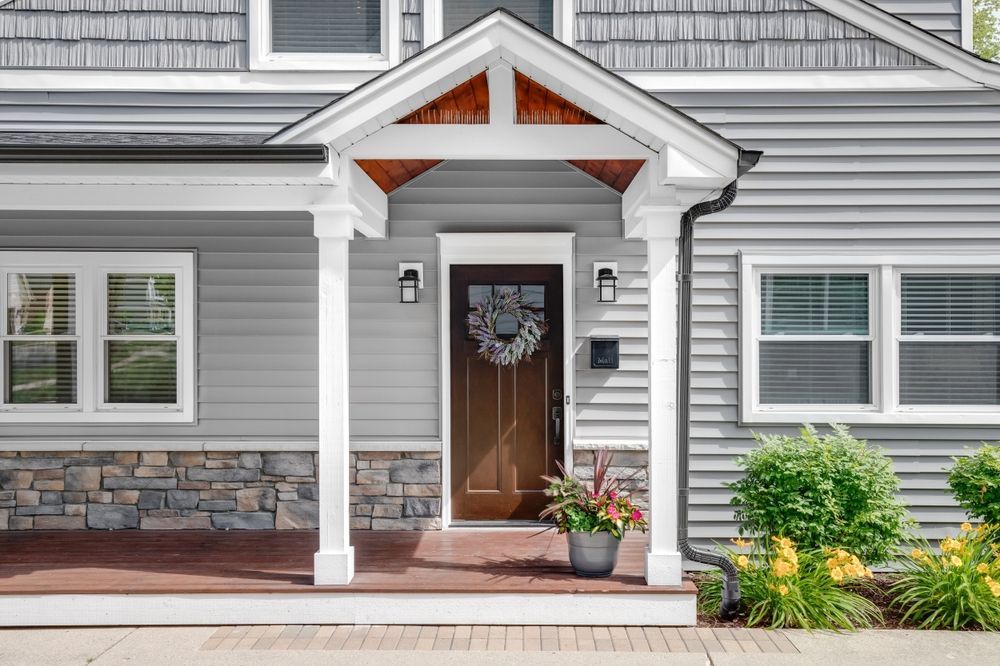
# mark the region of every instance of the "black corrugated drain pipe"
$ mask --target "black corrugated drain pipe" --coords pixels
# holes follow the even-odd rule
[[[716,553],[696,548],[690,544],[688,538],[690,479],[690,442],[691,342],[692,330],[691,321],[694,224],[698,218],[725,210],[733,203],[737,194],[737,180],[733,180],[724,189],[720,197],[694,205],[682,215],[678,247],[679,258],[678,273],[678,399],[677,403],[678,439],[678,526],[679,552],[688,560],[717,567],[724,573],[720,617],[724,620],[731,620],[738,614],[741,598],[738,570],[730,559]],[[758,151],[740,151],[738,177],[756,165],[762,153]]]

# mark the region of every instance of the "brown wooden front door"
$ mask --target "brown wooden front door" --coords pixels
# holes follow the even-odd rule
[[[558,265],[509,265],[464,266],[451,266],[451,453],[452,517],[456,520],[533,520],[546,503],[541,475],[557,473],[555,461],[562,461],[565,426],[563,374],[562,267]],[[466,316],[480,298],[501,289],[516,289],[528,294],[534,307],[542,309],[549,327],[539,351],[513,368],[502,368],[478,357],[476,342],[469,337]],[[500,334],[512,334],[516,331],[502,317],[497,327]]]

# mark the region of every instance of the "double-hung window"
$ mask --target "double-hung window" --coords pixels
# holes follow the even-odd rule
[[[193,254],[189,253],[63,252],[0,252],[0,304],[5,315],[0,337],[0,422],[88,423],[93,422],[191,422],[194,418],[194,316]]]
[[[316,70],[384,70],[399,62],[402,43],[401,27],[402,17],[401,0],[252,0],[250,7],[251,45],[251,69]]]
[[[812,256],[777,254],[741,256],[740,305],[740,416],[745,423],[845,422],[860,423],[1000,424],[1000,256],[973,254],[954,256],[899,254],[830,253]]]

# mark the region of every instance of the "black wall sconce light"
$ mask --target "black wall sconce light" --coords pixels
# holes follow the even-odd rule
[[[401,263],[399,266],[399,274],[398,281],[400,293],[400,303],[419,303],[419,298],[418,293],[419,289],[423,287],[422,280],[423,267],[422,263]]]
[[[598,297],[597,301],[600,303],[612,303],[617,302],[617,289],[618,279],[616,262],[595,262],[594,267],[594,285],[598,292]]]

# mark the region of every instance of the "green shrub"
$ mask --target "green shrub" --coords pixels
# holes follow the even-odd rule
[[[890,460],[880,451],[853,437],[846,426],[833,425],[831,434],[821,435],[811,426],[805,425],[797,437],[778,435],[754,435],[761,445],[737,461],[746,471],[744,478],[731,485],[736,518],[741,521],[740,534],[783,534],[808,549],[843,548],[855,553],[866,562],[879,563],[887,561],[903,539],[910,524],[905,507],[895,497],[899,482],[892,469]]]
[[[947,479],[958,502],[967,512],[970,518],[978,519],[991,524],[1000,524],[1000,446],[984,445],[970,457],[955,458],[955,464]]]
[[[787,538],[774,537],[755,543],[734,540],[740,550],[721,548],[739,568],[743,610],[746,614],[748,626],[766,625],[772,628],[791,627],[814,629],[848,630],[868,627],[881,620],[880,610],[870,601],[856,592],[856,588],[868,585],[873,573],[856,557],[841,549],[797,551],[793,542]],[[699,588],[699,603],[705,612],[718,607],[721,600],[722,574],[714,571]]]
[[[940,545],[941,555],[935,555],[925,540],[918,541],[912,551],[901,555],[902,577],[890,588],[894,598],[892,604],[904,610],[903,622],[914,621],[921,629],[949,629],[978,628],[986,630],[1000,630],[1000,547],[992,543],[997,537],[1000,526],[981,526],[977,530],[966,524],[962,526],[963,534],[955,538],[945,538]]]

